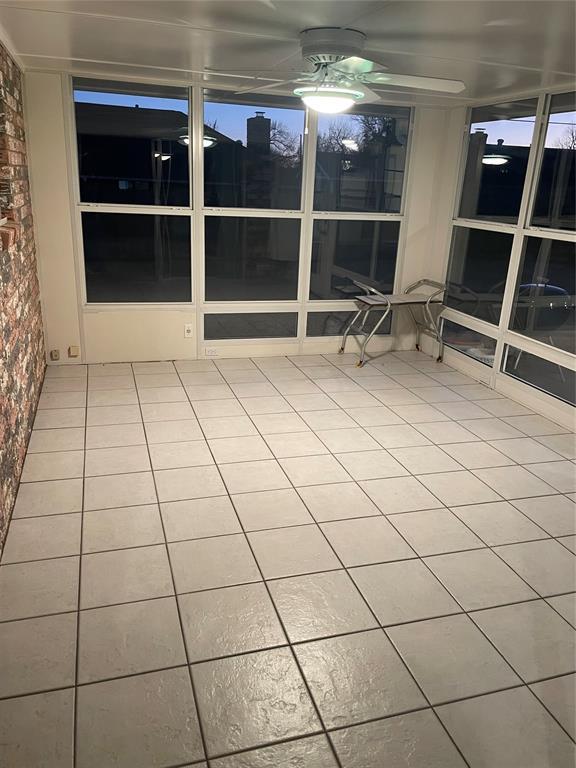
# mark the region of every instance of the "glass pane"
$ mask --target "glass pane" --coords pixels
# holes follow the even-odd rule
[[[243,97],[215,92],[207,92],[204,104],[204,205],[214,207],[300,209],[304,120],[304,109],[285,106],[288,100],[277,97],[259,97],[252,94]]]
[[[442,329],[442,338],[445,345],[477,360],[482,363],[491,367],[493,367],[496,344],[496,340],[478,332],[447,320],[443,320]]]
[[[190,219],[186,216],[102,213],[83,212],[82,221],[87,296],[88,302],[191,302],[191,272]]]
[[[400,222],[315,220],[313,226],[311,277],[309,299],[348,299],[362,292],[351,280],[358,280],[388,293],[392,291],[394,282],[399,231]]]
[[[512,234],[508,234],[462,227],[454,227],[447,281],[446,305],[467,314],[497,324],[499,321],[513,238]]]
[[[295,219],[255,218],[208,216],[205,220],[205,277],[206,299],[211,301],[226,300],[238,301],[245,300],[280,300],[297,298],[300,227],[300,221]]]
[[[573,230],[576,226],[576,92],[552,96],[552,98],[538,187],[532,220],[534,226]]]
[[[307,324],[306,335],[310,337],[333,336],[339,337],[343,335],[346,325],[356,312],[352,310],[348,312],[309,312],[307,315]],[[369,332],[384,313],[380,312],[371,312],[365,324],[365,330]],[[389,335],[391,325],[392,313],[390,313],[387,318],[382,324],[375,335]]]
[[[314,210],[323,211],[400,212],[410,118],[410,109],[402,107],[375,106],[339,115],[319,115],[314,198]]]
[[[88,202],[189,206],[188,129],[188,102],[187,89],[155,85],[146,85],[84,79],[74,79],[74,92],[81,201]]]
[[[513,377],[547,393],[567,402],[572,405],[576,405],[576,375],[574,371],[508,345],[504,368],[504,372]]]
[[[296,337],[298,313],[237,313],[231,314],[222,313],[204,315],[204,336],[205,340],[232,339],[273,338]]]
[[[533,237],[527,237],[524,242],[524,248],[515,297],[510,328],[524,335],[572,353],[576,353],[575,333],[576,247],[574,243]]]
[[[459,215],[465,218],[509,222],[517,222],[535,122],[537,99],[530,100],[473,108],[471,115],[470,134]]]

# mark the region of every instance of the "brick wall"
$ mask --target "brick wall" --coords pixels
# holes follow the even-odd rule
[[[0,216],[9,219],[0,229],[0,548],[4,539],[8,522],[13,506],[45,368],[45,357],[27,164],[22,101],[22,79],[20,70],[0,43]]]

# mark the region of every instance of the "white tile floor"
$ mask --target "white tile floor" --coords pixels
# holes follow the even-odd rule
[[[215,768],[457,768],[568,768],[574,766],[576,580],[575,437],[561,427],[417,352],[390,354],[359,370],[353,355],[49,367],[0,568],[0,765],[12,768],[170,768],[193,765]]]

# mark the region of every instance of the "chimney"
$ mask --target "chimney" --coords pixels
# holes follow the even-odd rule
[[[247,147],[262,153],[270,153],[271,128],[271,120],[265,117],[263,111],[256,111],[256,116],[247,119]]]

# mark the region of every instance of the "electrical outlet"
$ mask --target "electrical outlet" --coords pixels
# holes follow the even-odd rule
[[[188,323],[184,324],[184,338],[188,339],[193,338],[194,334],[194,328],[193,323]]]
[[[212,348],[206,347],[204,351],[205,351],[206,358],[207,357],[218,357],[218,351],[216,348]]]
[[[50,359],[53,361],[58,361],[60,358],[60,353],[59,349],[54,349],[50,351]]]

